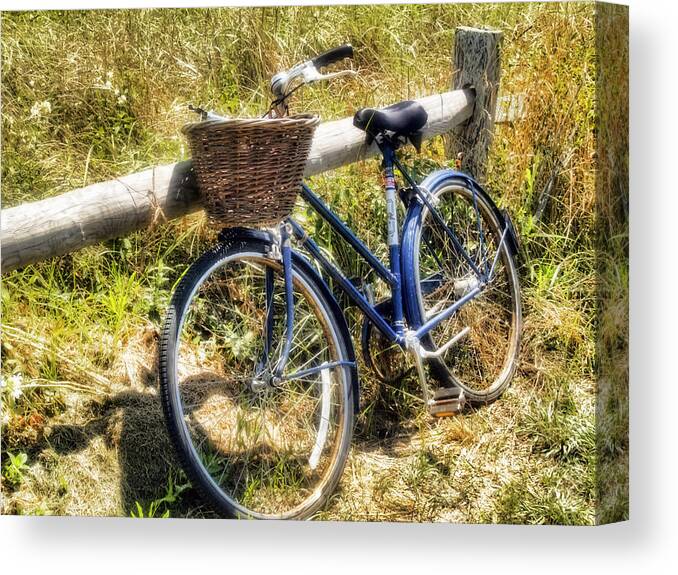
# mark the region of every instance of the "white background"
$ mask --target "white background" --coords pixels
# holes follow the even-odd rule
[[[159,569],[191,573],[232,571],[313,573],[364,572],[420,573],[436,567],[445,572],[493,573],[666,573],[678,567],[678,541],[676,537],[677,399],[676,285],[678,213],[676,199],[678,188],[672,176],[678,165],[676,106],[678,64],[676,2],[668,0],[631,0],[631,258],[631,521],[622,524],[593,528],[325,523],[253,523],[218,521],[0,517],[0,565],[4,574],[31,571],[41,563],[55,573],[90,572],[117,573]],[[141,2],[31,1],[0,1],[2,9],[33,8],[218,5],[227,2],[158,0]],[[250,5],[274,3],[255,1]]]

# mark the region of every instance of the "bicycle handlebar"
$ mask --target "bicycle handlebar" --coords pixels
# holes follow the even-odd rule
[[[286,115],[288,110],[286,100],[293,92],[305,84],[331,79],[341,76],[356,74],[352,69],[324,74],[320,73],[319,69],[353,56],[353,47],[348,43],[323,53],[309,60],[299,63],[288,70],[275,74],[270,81],[270,89],[275,98],[269,111],[274,110],[277,115]]]
[[[311,61],[316,68],[319,69],[340,61],[346,58],[353,58],[353,48],[351,44],[345,44],[329,50],[311,59]]]
[[[318,71],[323,68],[347,58],[353,58],[354,52],[351,44],[345,44],[331,49],[308,60],[299,63],[288,70],[277,73],[271,78],[270,89],[275,99],[267,112],[266,117],[272,112],[282,117],[288,113],[287,98],[296,90],[305,84],[332,79],[343,76],[356,74],[355,70],[349,69],[323,74]],[[189,109],[199,114],[202,120],[223,118],[213,112],[194,107],[189,105]]]

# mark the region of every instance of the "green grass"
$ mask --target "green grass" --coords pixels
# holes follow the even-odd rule
[[[169,474],[167,482],[166,492],[160,497],[153,500],[146,506],[142,505],[138,500],[134,502],[135,509],[130,512],[130,516],[136,518],[154,518],[156,517],[167,518],[171,517],[172,508],[179,503],[182,493],[191,488],[190,483],[184,478],[183,473]],[[180,476],[180,479],[176,479],[175,475]]]
[[[554,468],[541,468],[532,473],[526,473],[502,488],[499,493],[492,513],[485,516],[485,520],[495,523],[532,524],[585,525],[593,522],[593,515],[588,501],[593,496],[591,492],[582,492],[579,484],[571,480],[571,475]]]
[[[623,45],[623,37],[608,34],[608,43],[597,47],[593,4],[405,5],[2,13],[2,200],[4,208],[188,156],[179,127],[192,118],[185,105],[191,103],[233,114],[260,114],[267,102],[267,80],[274,72],[330,46],[351,40],[356,50],[357,79],[310,87],[294,102],[295,110],[319,112],[324,120],[348,116],[359,106],[380,105],[449,89],[454,31],[456,25],[487,26],[503,30],[502,92],[525,94],[527,116],[519,123],[498,126],[488,163],[487,186],[500,205],[511,213],[522,240],[525,264],[520,268],[526,326],[520,368],[509,391],[497,403],[446,421],[431,421],[422,413],[417,382],[410,376],[398,386],[381,386],[362,369],[363,398],[353,451],[338,490],[317,518],[358,520],[565,523],[619,520],[628,516],[628,406],[626,401],[628,329],[628,222],[622,201],[629,185],[605,162],[597,132],[624,154],[624,122],[597,109],[598,51]],[[2,278],[2,377],[21,376],[21,396],[2,391],[2,513],[113,515],[147,514],[155,501],[154,514],[195,517],[212,516],[191,488],[169,505],[161,503],[177,473],[156,394],[155,342],[172,289],[187,267],[216,237],[199,214],[9,273]],[[386,260],[385,211],[376,160],[317,176],[310,182],[377,254]],[[298,215],[349,275],[372,281],[379,299],[387,290],[313,213],[300,207]],[[406,153],[419,172],[448,163],[441,140],[426,142],[421,157]],[[13,470],[10,455],[26,454],[18,476]],[[357,335],[360,315],[352,307],[346,312]]]

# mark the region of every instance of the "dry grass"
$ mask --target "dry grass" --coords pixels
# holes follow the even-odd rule
[[[552,4],[292,7],[263,9],[2,13],[2,200],[6,207],[186,156],[179,128],[187,118],[185,103],[193,102],[234,114],[260,111],[265,103],[265,81],[274,71],[319,50],[350,39],[356,48],[360,79],[307,90],[296,109],[320,111],[325,119],[350,115],[355,108],[448,89],[455,25],[491,26],[503,30],[502,91],[525,94],[527,116],[523,121],[498,127],[488,166],[487,185],[499,203],[510,211],[523,242],[525,257],[521,275],[526,326],[521,366],[511,387],[497,403],[450,420],[432,421],[421,411],[417,383],[409,376],[397,386],[381,386],[363,369],[363,396],[355,443],[339,489],[317,518],[353,520],[566,523],[620,520],[628,516],[627,454],[628,236],[627,127],[624,114],[607,103],[624,100],[623,61],[611,59],[608,68],[598,66],[601,55],[625,54],[626,38],[615,21],[588,3]],[[21,376],[22,395],[3,392],[2,513],[112,515],[148,514],[196,517],[212,516],[176,469],[161,414],[155,379],[155,337],[172,287],[190,262],[214,239],[199,215],[94,247],[3,276],[2,376]],[[315,178],[312,183],[376,252],[384,256],[385,212],[373,161]],[[352,277],[366,277],[367,271],[326,228],[309,216],[309,227]],[[442,142],[432,141],[419,159],[407,153],[420,173],[445,161]],[[26,453],[26,464],[10,470],[8,454]],[[348,316],[357,333],[357,313],[349,308]]]

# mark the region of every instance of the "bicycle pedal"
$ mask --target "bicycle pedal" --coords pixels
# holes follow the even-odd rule
[[[433,399],[428,403],[428,409],[430,414],[435,417],[450,417],[459,414],[463,409],[466,403],[465,396],[462,389],[455,387],[449,388],[441,388],[435,391]]]

